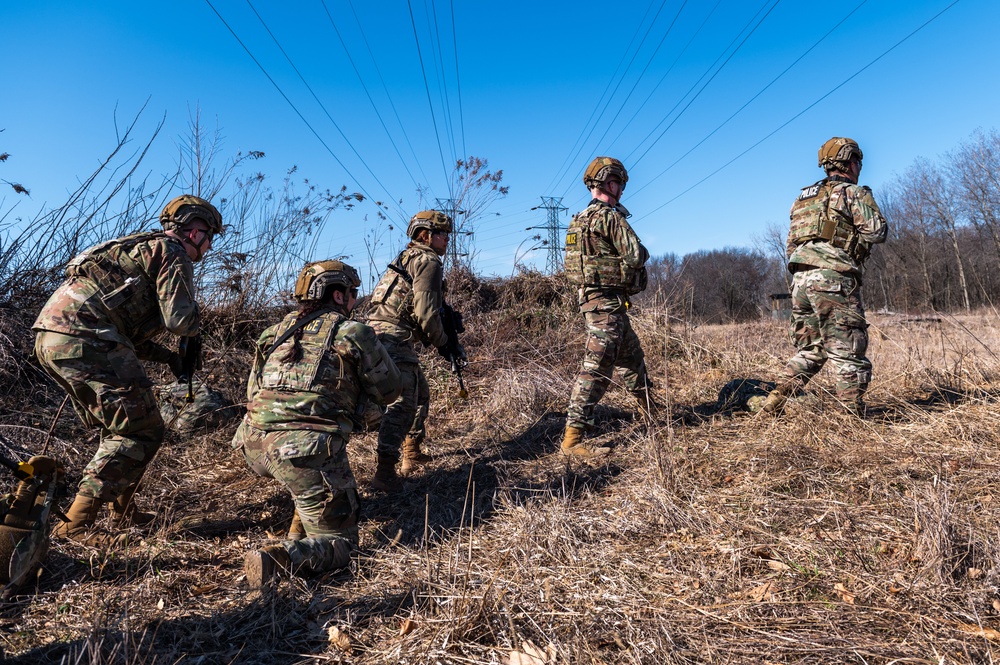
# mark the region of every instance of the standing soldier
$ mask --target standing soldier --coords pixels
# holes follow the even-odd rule
[[[400,490],[400,482],[395,470],[402,446],[403,474],[432,459],[421,451],[419,440],[409,434],[414,425],[418,408],[424,409],[429,390],[414,347],[415,341],[443,350],[449,341],[441,316],[443,301],[443,266],[441,258],[446,252],[453,221],[441,211],[428,210],[419,212],[410,220],[406,234],[411,240],[382,276],[371,297],[373,307],[368,319],[400,371],[402,388],[399,398],[389,405],[380,425],[377,454],[377,469],[371,484],[374,489],[391,492]],[[464,359],[464,352],[459,344],[459,353]]]
[[[141,478],[163,441],[165,426],[140,359],[169,364],[176,375],[180,373],[181,357],[150,339],[164,331],[191,338],[187,346],[189,357],[200,354],[199,309],[194,297],[193,263],[201,260],[212,245],[213,237],[223,233],[221,213],[208,201],[188,194],[170,200],[159,217],[164,232],[134,234],[94,246],[68,262],[65,281],[50,297],[32,327],[37,333],[34,351],[43,369],[68,392],[77,413],[85,425],[101,428],[101,441],[96,454],[84,470],[78,492],[67,514],[69,520],[56,528],[55,535],[93,544],[108,544],[107,536],[88,534],[104,503],[110,503],[117,526],[148,524],[155,515],[137,511],[132,499]]]
[[[565,257],[565,272],[570,283],[578,287],[578,304],[586,322],[587,336],[584,356],[569,403],[565,433],[561,446],[562,453],[586,458],[611,452],[607,447],[591,448],[583,443],[583,432],[594,425],[594,409],[608,388],[615,367],[620,368],[625,386],[638,402],[640,414],[648,420],[653,406],[642,348],[628,317],[629,297],[646,288],[645,263],[650,255],[626,220],[630,214],[619,202],[629,176],[620,160],[608,157],[597,157],[587,167],[583,179],[593,198],[589,205],[573,218],[567,231]]]
[[[872,364],[865,355],[868,344],[867,326],[861,296],[862,266],[873,245],[887,240],[888,226],[868,187],[857,184],[864,156],[854,139],[833,137],[819,149],[819,165],[827,172],[827,177],[803,189],[791,208],[791,224],[786,246],[788,269],[793,274],[791,336],[798,351],[785,365],[785,377],[769,395],[761,409],[770,414],[779,411],[789,396],[802,389],[830,358],[836,368],[836,395],[850,412],[863,417],[865,408],[863,397],[871,378]]]
[[[358,545],[359,496],[347,455],[347,443],[369,400],[384,406],[399,394],[399,372],[370,327],[348,319],[355,305],[360,278],[352,266],[333,260],[307,264],[297,280],[294,293],[300,308],[261,334],[247,388],[248,413],[233,439],[233,447],[241,448],[247,463],[255,473],[282,481],[291,492],[297,509],[288,541],[248,553],[243,563],[249,585],[257,589],[281,572],[312,575],[348,566],[351,548]]]

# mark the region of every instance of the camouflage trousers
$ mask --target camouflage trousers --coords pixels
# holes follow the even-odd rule
[[[426,418],[426,407],[421,405],[421,386],[427,387],[427,382],[419,363],[395,361],[400,373],[401,392],[399,397],[388,406],[380,424],[377,449],[377,454],[399,460],[402,441],[417,425],[416,420],[421,410]],[[429,405],[429,387],[426,392]],[[423,427],[422,420],[419,427]]]
[[[356,547],[359,539],[358,527],[360,501],[355,480],[349,464],[345,439],[337,433],[302,430],[263,431],[252,426],[247,416],[238,428],[232,446],[241,449],[247,464],[258,475],[281,481],[290,491],[307,537],[297,541],[286,541],[281,544],[288,551],[294,569],[307,576],[333,570],[336,558],[334,542],[341,539]]]
[[[828,269],[814,269],[795,272],[793,279],[790,337],[799,352],[787,362],[784,372],[788,378],[806,383],[821,369],[828,359],[833,363],[836,375],[836,391],[839,399],[852,402],[863,395],[871,379],[872,365],[865,355],[868,347],[867,325],[861,298],[860,278]]]
[[[429,412],[430,392],[429,385],[424,373],[420,371],[417,378],[416,405],[416,409],[413,421],[407,436],[418,443],[422,443],[426,437],[426,421]]]
[[[76,412],[86,426],[101,428],[101,440],[96,454],[84,470],[79,489],[80,494],[109,502],[138,482],[159,449],[165,434],[165,426],[155,400],[151,383],[132,347],[110,341],[72,336],[43,331],[36,335],[35,352],[41,366],[69,395]]]
[[[631,326],[626,310],[623,306],[613,311],[585,311],[584,315],[587,331],[587,337],[582,365],[577,375],[567,411],[566,427],[585,429],[594,426],[594,410],[608,388],[615,368],[619,368],[625,388],[634,394],[644,389],[649,383],[640,341]]]

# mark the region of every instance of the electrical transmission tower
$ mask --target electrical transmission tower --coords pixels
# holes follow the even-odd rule
[[[435,198],[436,208],[451,217],[453,230],[451,236],[448,253],[450,260],[450,264],[449,268],[453,269],[458,266],[458,257],[466,255],[459,251],[459,235],[471,235],[471,232],[467,232],[459,229],[457,214],[465,214],[465,210],[458,209],[458,205],[459,201],[451,198],[445,199]]]
[[[548,231],[548,237],[546,242],[548,246],[548,253],[546,265],[546,273],[553,274],[562,270],[564,242],[560,232],[567,227],[559,226],[558,217],[560,212],[564,212],[569,209],[561,205],[562,197],[547,197],[543,196],[541,205],[532,208],[532,210],[544,209],[548,212],[546,225],[537,227],[527,227],[535,229],[543,229]]]

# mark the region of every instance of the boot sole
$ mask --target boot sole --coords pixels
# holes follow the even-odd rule
[[[244,563],[244,569],[248,585],[252,588],[256,589],[261,588],[272,582],[275,577],[275,564],[271,556],[259,551],[252,551],[245,556]]]

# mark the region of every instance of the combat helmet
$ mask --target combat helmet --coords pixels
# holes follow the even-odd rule
[[[420,229],[426,229],[431,232],[440,231],[451,233],[453,228],[451,218],[442,212],[435,210],[425,210],[418,213],[411,218],[407,230],[407,236],[413,240]]]
[[[300,302],[313,302],[323,300],[329,287],[338,286],[342,287],[346,290],[358,288],[361,283],[358,273],[353,267],[338,260],[328,260],[324,261],[308,263],[301,272],[296,282],[294,293],[294,298]]]
[[[628,174],[624,166],[620,160],[609,157],[597,157],[589,164],[584,173],[583,180],[588,189],[596,187],[601,188],[606,180],[612,176],[617,177],[621,182],[623,192],[628,180]]]
[[[842,137],[833,137],[823,144],[818,153],[818,165],[826,170],[833,169],[846,172],[852,158],[856,157],[859,162],[863,159],[863,154],[857,142],[850,138]]]
[[[197,219],[203,220],[208,226],[213,235],[220,235],[224,233],[221,214],[213,204],[202,198],[189,194],[185,194],[174,198],[167,204],[161,213],[159,220],[165,231],[174,230],[183,228]]]

